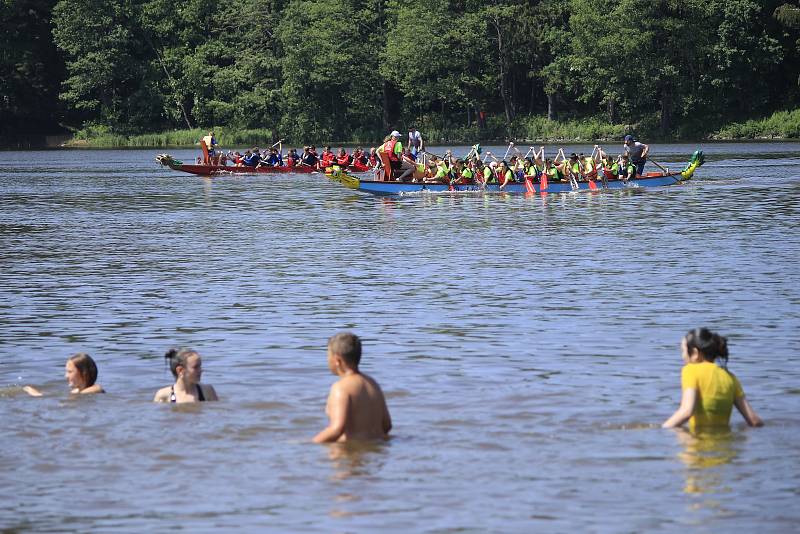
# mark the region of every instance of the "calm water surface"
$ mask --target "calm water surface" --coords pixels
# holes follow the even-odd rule
[[[0,530],[162,532],[172,528],[342,532],[386,530],[422,532],[741,531],[782,532],[796,529],[800,516],[800,272],[800,143],[705,145],[708,162],[686,186],[540,197],[468,195],[383,199],[352,192],[317,175],[204,179],[159,168],[152,160],[158,150],[5,152],[0,166]],[[732,368],[767,427],[747,430],[736,413],[731,433],[698,437],[657,428],[680,401],[680,336],[700,324],[729,335]],[[340,329],[352,329],[365,339],[363,368],[384,386],[395,423],[394,438],[386,444],[348,447],[310,445],[309,440],[326,422],[322,408],[332,379],[325,362],[325,339]],[[171,345],[192,345],[204,355],[204,381],[214,384],[223,402],[189,407],[152,404],[155,390],[172,382],[161,355]],[[62,377],[65,358],[80,350],[95,356],[107,395],[71,400]],[[653,155],[663,166],[682,167],[695,145],[653,146]],[[39,384],[48,395],[38,400],[22,393],[22,384]],[[194,151],[176,150],[175,157],[192,160]]]

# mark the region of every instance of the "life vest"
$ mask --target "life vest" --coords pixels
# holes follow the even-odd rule
[[[331,152],[324,152],[321,157],[321,161],[322,165],[326,167],[331,166],[334,161],[335,157],[335,155]]]
[[[377,157],[374,155],[370,155],[368,159],[368,162],[371,167],[375,167],[377,165],[378,161]]]
[[[400,160],[397,155],[394,151],[395,147],[399,140],[393,138],[388,141],[382,145],[384,147],[384,151],[387,155],[390,161],[396,162]]]
[[[350,157],[346,153],[345,155],[337,157],[336,162],[340,165],[345,166],[349,165],[350,161]]]

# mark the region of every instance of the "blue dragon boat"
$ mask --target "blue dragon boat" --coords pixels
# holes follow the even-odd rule
[[[691,179],[696,169],[704,163],[703,151],[697,150],[683,170],[670,172],[649,172],[626,181],[616,178],[596,179],[591,182],[578,182],[574,184],[567,182],[556,182],[542,183],[532,176],[526,177],[524,182],[509,183],[501,190],[499,184],[465,183],[436,183],[428,182],[373,180],[361,179],[343,171],[337,171],[328,175],[331,179],[340,183],[349,188],[377,195],[395,196],[430,193],[455,193],[462,192],[524,194],[563,193],[596,190],[617,190],[640,187],[656,187],[676,185]]]

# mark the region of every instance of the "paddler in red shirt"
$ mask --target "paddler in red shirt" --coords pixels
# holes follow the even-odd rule
[[[323,167],[328,167],[332,166],[335,160],[335,154],[331,151],[329,146],[324,146],[323,151],[319,158],[320,158],[320,165]]]
[[[351,163],[351,158],[346,152],[345,148],[340,148],[339,153],[336,158],[336,163],[343,167],[348,167]]]

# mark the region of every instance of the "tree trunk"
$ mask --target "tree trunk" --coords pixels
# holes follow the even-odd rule
[[[611,124],[615,124],[617,120],[617,103],[615,97],[609,97],[607,104],[607,112],[609,121]]]
[[[469,128],[471,124],[471,109],[470,104],[466,104],[466,124],[467,128]]]
[[[548,120],[554,121],[556,118],[556,98],[555,94],[551,93],[547,93],[547,99],[548,107],[547,116]]]
[[[383,80],[382,93],[383,100],[382,113],[382,125],[384,131],[388,131],[390,126],[390,112],[389,108],[390,106],[389,83],[387,80]]]
[[[670,89],[665,87],[662,91],[661,102],[661,108],[660,127],[662,135],[667,136],[671,132],[672,116],[671,118],[672,110],[672,94]]]
[[[508,73],[506,57],[500,20],[496,18],[491,20],[496,32],[497,40],[498,63],[500,68],[500,81],[501,85],[500,90],[504,106],[504,110],[507,122],[510,124],[514,118],[514,111],[513,104],[509,92]]]

